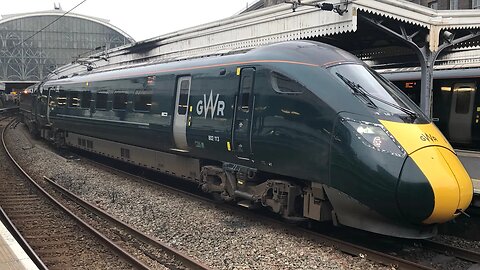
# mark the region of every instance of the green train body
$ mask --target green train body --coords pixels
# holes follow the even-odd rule
[[[26,99],[23,109],[25,121],[32,130],[55,142],[112,157],[200,183],[204,191],[213,193],[226,200],[249,206],[264,205],[287,218],[298,219],[307,218],[341,224],[383,234],[412,238],[429,237],[435,233],[435,225],[453,219],[469,205],[473,191],[469,178],[447,141],[412,102],[396,88],[369,69],[358,59],[346,52],[331,46],[315,42],[298,41],[275,44],[236,55],[204,58],[132,67],[109,71],[95,72],[44,82],[34,89],[30,100]],[[443,178],[430,171],[439,166],[452,165],[452,170]],[[455,190],[458,196],[446,195]]]

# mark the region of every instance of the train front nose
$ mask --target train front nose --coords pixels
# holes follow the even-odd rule
[[[467,208],[472,200],[473,192],[473,188],[471,180],[469,176],[455,154],[450,150],[446,148],[438,146],[427,146],[409,154],[406,160],[401,173],[397,189],[397,200],[401,213],[410,221],[416,223],[432,224],[445,222],[454,218]]]

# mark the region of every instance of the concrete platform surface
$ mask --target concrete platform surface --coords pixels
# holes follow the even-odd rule
[[[474,194],[479,194],[480,196],[480,180],[478,179],[472,179],[473,183],[474,190]]]
[[[24,269],[31,270],[38,269],[31,259],[17,242],[4,225],[4,224],[0,222],[0,269],[5,270],[17,270]]]
[[[460,160],[469,174],[472,179],[474,187],[474,193],[479,194],[480,194],[480,152],[474,151],[472,151],[458,150],[457,149],[455,150]]]

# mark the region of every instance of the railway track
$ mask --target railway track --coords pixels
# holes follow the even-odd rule
[[[88,158],[87,161],[93,165],[108,170],[112,172],[126,175],[131,178],[150,184],[148,185],[158,186],[168,189],[180,194],[211,203],[218,207],[224,208],[231,211],[240,212],[244,215],[250,216],[254,215],[254,219],[262,219],[266,221],[284,226],[288,226],[291,231],[305,235],[327,245],[333,246],[346,253],[356,256],[360,256],[385,265],[395,267],[401,269],[436,269],[425,265],[399,257],[391,255],[389,253],[369,248],[365,245],[355,244],[347,240],[342,240],[338,238],[293,225],[287,224],[276,219],[265,217],[249,210],[243,211],[243,208],[221,203],[220,204],[214,200],[198,194],[187,191],[181,187],[174,187],[170,185],[133,174],[127,171],[118,169],[109,165],[104,164]],[[420,245],[423,249],[437,253],[457,258],[461,260],[476,264],[480,264],[480,253],[437,242],[430,240],[424,240],[420,241],[409,241],[406,245],[416,246]]]
[[[127,239],[131,236],[149,246],[151,247],[146,247],[136,244],[133,245],[133,249],[138,249],[138,253],[145,253],[149,257],[160,262],[169,269],[180,269],[184,268],[191,269],[209,269],[208,267],[198,262],[181,252],[170,247],[166,244],[141,232],[127,224],[110,215],[99,208],[85,201],[58,184],[53,180],[45,176],[44,179],[66,198],[68,198],[71,202],[76,204],[90,213],[94,213],[98,217],[104,220],[111,225],[106,228],[116,228],[117,232],[121,239]]]
[[[224,204],[219,204],[203,196],[200,196],[175,187],[154,181],[147,178],[138,176],[89,159],[84,159],[93,165],[120,175],[127,175],[132,178],[143,183],[154,186],[161,186],[166,189],[171,190],[177,193],[215,204],[215,206],[239,213],[251,217],[254,215],[254,219],[262,219],[266,222],[271,222],[284,227],[287,226],[289,231],[295,234],[302,235],[328,246],[332,246],[344,252],[355,256],[359,256],[388,266],[392,266],[399,269],[435,269],[432,267],[426,266],[425,262],[421,263],[407,259],[403,257],[392,255],[389,250],[378,250],[362,244],[355,244],[350,241],[341,239],[309,230],[290,225],[279,221],[261,216],[251,211],[243,211],[243,209]],[[429,250],[433,252],[459,258],[463,261],[468,261],[474,263],[479,263],[479,254],[471,251],[459,249],[451,246],[429,241],[421,241],[414,244],[421,245],[423,250]],[[67,155],[63,154],[64,158]]]
[[[18,108],[2,108],[4,109],[0,109],[0,123],[5,120],[11,117],[11,113],[18,111]]]
[[[440,253],[450,255],[463,260],[478,264],[480,264],[480,253],[465,249],[433,241],[429,240],[425,240],[421,241],[422,246]]]
[[[208,269],[207,267],[171,249],[131,228],[126,224],[116,222],[112,228],[113,219],[109,217],[109,222],[100,221],[93,216],[97,215],[102,216],[98,211],[93,214],[92,209],[72,199],[69,201],[59,195],[65,193],[52,192],[53,188],[43,186],[35,181],[23,170],[10,153],[4,139],[5,132],[9,126],[15,125],[13,120],[2,131],[2,143],[5,153],[22,174],[4,180],[0,185],[0,202],[15,225],[24,237],[32,252],[30,256],[37,257],[44,265],[40,269],[98,268],[105,269],[148,269],[152,268],[181,269]],[[87,236],[80,231],[88,231],[96,241],[101,241],[103,248],[108,247],[108,256],[95,256],[91,253],[89,242],[87,246],[80,244]],[[83,255],[91,259],[96,257],[102,263],[95,265],[84,265],[79,267],[76,257],[81,257]],[[156,250],[148,252],[144,247],[145,243],[153,246]],[[51,185],[54,183],[46,181]],[[123,229],[123,233],[118,231]]]
[[[413,261],[389,254],[387,249],[385,252],[371,248],[366,245],[355,244],[351,241],[346,240],[333,236],[313,231],[309,229],[286,223],[273,218],[266,217],[250,210],[243,211],[245,209],[235,206],[216,202],[216,201],[205,196],[189,192],[184,189],[149,179],[149,178],[136,175],[124,170],[119,169],[96,161],[90,158],[85,160],[94,166],[114,173],[125,175],[131,178],[149,184],[147,185],[158,186],[173,191],[184,196],[187,196],[213,204],[217,207],[236,212],[257,219],[261,219],[267,222],[283,226],[287,226],[292,233],[306,236],[322,244],[335,247],[345,253],[355,256],[359,256],[387,266],[391,266],[397,269],[435,269],[435,268]],[[480,263],[480,253],[429,240],[424,240],[420,241],[410,241],[405,245],[419,246],[426,250],[445,255],[454,257],[472,263]]]

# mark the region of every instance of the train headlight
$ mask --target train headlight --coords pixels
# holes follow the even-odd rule
[[[357,138],[362,141],[363,144],[377,151],[389,153],[400,157],[404,157],[406,153],[402,147],[395,139],[381,124],[377,124],[363,121],[358,121],[349,119],[344,121],[349,124],[356,132]]]

